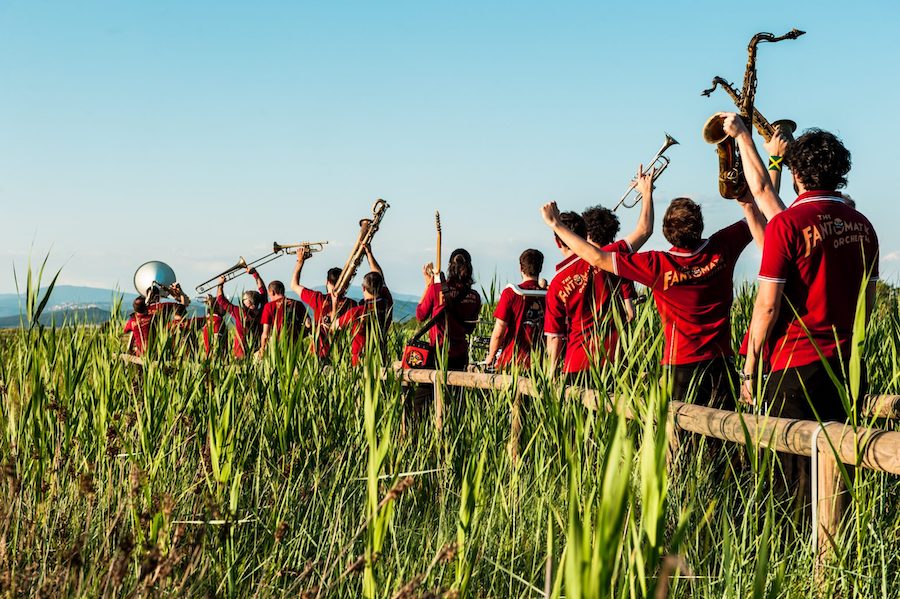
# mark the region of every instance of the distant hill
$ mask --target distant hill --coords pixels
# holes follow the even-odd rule
[[[48,325],[55,323],[59,326],[63,324],[95,324],[108,321],[114,309],[115,301],[120,301],[120,311],[123,316],[131,312],[131,305],[137,295],[133,293],[124,293],[108,289],[62,285],[54,287],[50,300],[40,319],[41,324]],[[10,294],[0,294],[0,328],[17,328],[20,323],[20,306],[24,307],[25,301],[24,295]],[[395,294],[394,321],[404,321],[414,317],[418,298],[404,294]],[[189,315],[194,316],[202,315],[205,311],[203,304],[194,300],[188,310]],[[349,296],[359,299],[361,295],[357,287]],[[42,296],[46,289],[41,289]]]

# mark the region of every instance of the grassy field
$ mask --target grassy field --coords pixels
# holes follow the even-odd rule
[[[623,335],[617,364],[592,372],[593,387],[608,391],[642,416],[631,422],[560,400],[560,386],[535,371],[541,395],[526,403],[519,459],[513,461],[507,452],[512,395],[502,392],[455,392],[449,402],[442,433],[435,432],[429,411],[404,421],[404,390],[396,379],[378,377],[382,363],[373,357],[360,368],[322,366],[307,352],[308,342],[276,348],[265,360],[217,364],[185,356],[149,362],[143,373],[119,360],[121,322],[108,327],[27,328],[0,335],[0,409],[3,486],[0,490],[0,592],[7,596],[112,596],[535,597],[547,593],[555,597],[900,597],[900,478],[857,469],[853,505],[829,562],[814,576],[809,523],[767,490],[774,471],[770,452],[709,453],[703,442],[685,444],[667,469],[665,429],[657,426],[668,400],[658,384],[661,335],[653,305],[647,304]],[[894,291],[883,287],[864,352],[873,390],[898,393],[900,312]],[[734,330],[745,331],[753,292],[743,288],[735,305]],[[391,359],[399,356],[405,335],[399,329],[390,335]],[[31,315],[40,308],[40,297],[27,303]]]

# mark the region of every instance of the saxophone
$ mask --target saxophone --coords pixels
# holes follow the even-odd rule
[[[713,81],[713,87],[704,91],[703,95],[709,96],[717,85],[722,86],[732,98],[737,106],[739,114],[747,125],[754,124],[767,141],[782,127],[791,132],[796,129],[796,123],[786,120],[769,123],[754,106],[757,81],[756,61],[757,47],[760,42],[768,42],[773,43],[788,39],[794,39],[806,33],[797,29],[793,29],[786,34],[779,36],[764,32],[758,33],[752,37],[748,46],[748,57],[742,89],[740,93],[723,79],[717,76]],[[724,130],[724,118],[715,114],[704,124],[703,131],[704,140],[711,144],[715,144],[719,161],[719,192],[722,197],[728,199],[737,199],[747,192],[747,184],[744,177],[741,159],[734,139],[727,135]]]

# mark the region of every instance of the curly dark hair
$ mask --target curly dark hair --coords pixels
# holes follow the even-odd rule
[[[600,205],[596,205],[585,209],[581,216],[585,219],[587,235],[591,241],[602,246],[610,244],[614,241],[616,235],[620,229],[620,223],[618,218],[613,211]]]
[[[670,204],[665,213],[662,226],[663,234],[667,241],[677,248],[694,249],[701,241],[704,224],[700,205],[688,198],[675,198]]]
[[[560,213],[559,221],[577,235],[581,237],[586,237],[586,226],[584,218],[576,212],[570,211]],[[555,236],[557,241],[561,247],[569,247],[557,236]]]
[[[808,190],[834,191],[847,185],[847,176],[851,167],[851,155],[838,137],[829,132],[818,129],[810,129],[789,145],[784,157],[784,163],[791,171],[794,177]]]

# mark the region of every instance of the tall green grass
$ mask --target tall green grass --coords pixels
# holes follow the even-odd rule
[[[121,321],[102,327],[32,328],[33,315],[0,341],[0,452],[4,477],[0,495],[0,592],[8,595],[89,596],[168,595],[182,596],[475,597],[809,597],[895,597],[900,595],[900,521],[896,509],[900,480],[890,475],[858,470],[853,515],[836,541],[839,549],[814,580],[809,522],[798,520],[787,504],[768,493],[772,454],[736,468],[740,447],[711,453],[703,442],[685,443],[671,456],[663,422],[668,399],[657,364],[662,339],[654,307],[647,303],[623,332],[615,368],[606,364],[592,372],[590,384],[639,417],[627,422],[618,410],[589,412],[578,403],[561,400],[561,387],[537,366],[531,373],[540,396],[525,399],[518,460],[508,455],[510,391],[449,393],[442,431],[436,431],[429,414],[403,422],[405,390],[397,379],[378,377],[383,362],[374,351],[360,367],[323,366],[308,353],[308,340],[279,344],[261,361],[216,362],[193,356],[151,356],[142,372],[119,359]],[[881,290],[876,317],[865,336],[866,361],[873,389],[896,392],[900,311],[894,291]],[[743,289],[735,307],[735,331],[745,331],[753,289]],[[35,276],[27,288],[29,310],[45,303]],[[399,356],[404,334],[392,332],[389,356]]]

